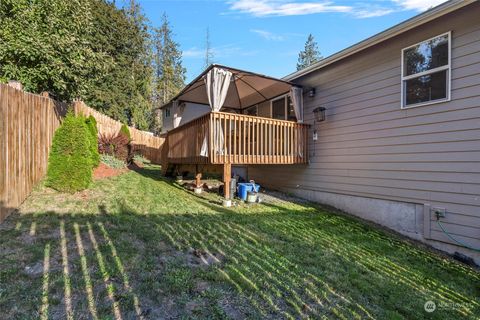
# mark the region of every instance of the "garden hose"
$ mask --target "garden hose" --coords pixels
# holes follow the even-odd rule
[[[437,222],[440,228],[447,237],[456,243],[464,247],[475,251],[480,252],[480,250],[479,248],[475,248],[456,239],[448,232],[445,229],[442,225],[439,220],[439,214],[440,213],[436,212]]]

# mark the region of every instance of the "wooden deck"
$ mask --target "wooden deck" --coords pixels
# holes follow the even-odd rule
[[[308,162],[307,138],[309,125],[288,121],[237,114],[220,112],[212,112],[174,129],[168,132],[167,139],[168,150],[167,162],[171,164],[300,164]]]

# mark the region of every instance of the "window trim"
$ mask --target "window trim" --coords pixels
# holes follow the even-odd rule
[[[451,62],[452,42],[451,31],[450,31],[434,36],[428,39],[423,40],[404,48],[401,51],[401,109],[406,109],[451,101]],[[429,70],[406,76],[404,76],[405,69],[404,68],[404,52],[409,49],[423,43],[446,35],[448,36],[448,65],[442,66]],[[447,70],[446,89],[446,98],[406,105],[406,93],[405,82],[409,80],[442,71]]]
[[[165,110],[165,118],[169,118],[171,116],[171,112],[170,107],[166,107]]]

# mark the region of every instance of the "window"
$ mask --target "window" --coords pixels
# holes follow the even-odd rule
[[[295,111],[293,105],[293,104],[289,95],[286,95],[279,98],[271,101],[271,117],[275,119],[294,121],[296,121]]]
[[[166,109],[165,107],[165,118],[171,117],[170,116],[170,111],[171,113],[170,108],[171,107],[167,107]]]
[[[275,119],[285,120],[285,98],[283,97],[280,99],[279,99],[272,101],[272,118]]]
[[[406,108],[416,106],[446,101],[450,100],[450,81],[451,37],[451,32],[438,36],[406,48],[402,50],[402,108]]]

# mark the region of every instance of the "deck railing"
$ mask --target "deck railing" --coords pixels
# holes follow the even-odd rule
[[[204,143],[208,140],[210,121],[210,114],[206,114],[168,132],[167,138],[168,142],[168,161],[172,163],[199,164],[205,164],[210,162],[208,154],[202,153],[202,146],[207,147]]]
[[[307,139],[308,125],[288,121],[222,112],[213,112],[174,129],[168,133],[168,143],[169,147],[168,160],[173,163],[188,163],[192,164],[203,163],[222,164],[226,163],[237,164],[284,164],[307,163],[308,159]]]

